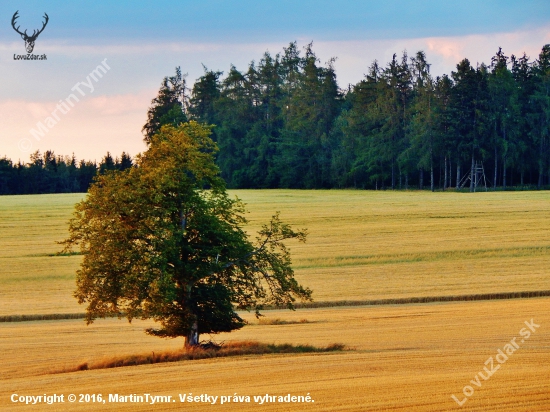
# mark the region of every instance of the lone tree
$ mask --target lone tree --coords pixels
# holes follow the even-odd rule
[[[155,319],[162,327],[145,330],[148,334],[165,337],[185,336],[185,346],[197,346],[200,334],[226,332],[241,328],[245,323],[235,310],[255,310],[257,317],[264,304],[273,304],[293,308],[294,299],[311,300],[311,290],[303,287],[295,280],[289,253],[283,242],[291,237],[305,242],[306,230],[296,231],[280,220],[277,213],[252,242],[242,226],[246,223],[244,205],[240,200],[229,197],[214,161],[215,143],[209,138],[210,127],[190,122],[176,127],[166,124],[151,138],[148,150],[137,157],[135,167],[121,171],[111,171],[97,177],[89,189],[87,198],[76,205],[75,215],[70,222],[68,239],[62,242],[67,252],[79,246],[84,258],[77,274],[77,288],[74,294],[80,304],[87,303],[86,322],[91,324],[96,318],[118,313],[128,318]]]

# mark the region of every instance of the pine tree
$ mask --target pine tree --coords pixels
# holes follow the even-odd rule
[[[180,67],[176,67],[176,75],[164,78],[157,96],[151,101],[152,105],[148,111],[148,118],[147,123],[143,126],[142,131],[145,135],[144,140],[148,145],[152,136],[159,131],[162,125],[170,124],[176,126],[187,120],[186,110],[187,100],[186,93],[185,76],[182,75]]]

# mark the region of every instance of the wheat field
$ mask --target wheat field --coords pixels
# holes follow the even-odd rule
[[[126,354],[152,352],[177,348],[182,342],[148,337],[142,331],[148,322],[125,323],[114,319],[105,320],[88,327],[76,320],[13,323],[1,325],[0,360],[4,372],[0,382],[0,407],[4,410],[20,410],[8,400],[12,394],[104,394],[140,394],[171,395],[177,398],[179,394],[246,395],[310,395],[316,402],[307,405],[242,403],[219,405],[170,403],[152,408],[157,410],[240,411],[438,411],[547,411],[550,404],[550,330],[549,297],[508,301],[460,302],[438,304],[316,309],[266,312],[267,316],[288,320],[308,319],[308,323],[281,325],[260,325],[254,320],[242,330],[215,337],[219,341],[252,339],[276,343],[291,342],[323,345],[330,342],[344,342],[353,350],[324,354],[247,356],[128,367],[57,374],[50,373],[61,367]],[[531,319],[540,326],[498,370],[473,393],[461,408],[451,397],[453,393],[460,401],[464,398],[463,389],[483,368],[487,359],[496,355]],[[151,410],[151,406],[143,404],[77,404],[57,404],[54,408],[32,407],[39,410]]]
[[[243,314],[251,323],[240,331],[211,337],[220,342],[255,340],[263,342],[323,345],[342,342],[349,350],[329,353],[247,356],[63,373],[55,373],[83,362],[97,362],[111,357],[179,349],[183,341],[152,338],[142,333],[151,321],[100,320],[87,327],[82,320],[64,320],[0,323],[0,409],[19,410],[23,405],[9,401],[12,395],[73,394],[149,394],[174,396],[177,402],[152,405],[133,403],[83,403],[28,406],[34,410],[133,410],[384,411],[545,411],[550,410],[550,297],[489,301],[300,309],[296,311],[265,311],[266,320],[260,322],[248,314]],[[324,302],[549,290],[550,198],[549,192],[461,193],[269,190],[265,191],[231,191],[248,203],[249,233],[253,233],[277,210],[284,221],[309,231],[307,244],[290,244],[297,279],[313,289],[315,302]],[[67,236],[67,222],[80,195],[0,196],[0,315],[83,313],[72,296],[80,256],[56,256],[57,242]],[[179,403],[178,394],[223,396],[310,395],[315,403],[227,403],[223,405]],[[488,380],[475,381],[486,361],[520,332],[531,319],[540,326]],[[451,396],[462,400],[467,385],[474,391],[461,407]]]
[[[550,290],[550,277],[546,274],[550,263],[550,192],[518,192],[460,193],[340,191],[242,190],[230,192],[248,203],[249,232],[252,236],[277,210],[286,222],[309,231],[307,244],[290,243],[297,278],[314,291],[314,301],[390,299],[440,295],[461,295],[539,290]],[[0,315],[58,313],[72,313],[84,311],[71,296],[74,288],[74,276],[80,261],[80,256],[52,256],[61,249],[55,242],[67,237],[67,224],[75,203],[83,198],[82,194],[11,196],[0,197],[0,306]],[[41,289],[40,298],[27,293],[27,287]]]

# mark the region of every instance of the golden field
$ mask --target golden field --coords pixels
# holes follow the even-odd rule
[[[4,410],[20,410],[21,406],[9,403],[11,394],[104,394],[138,394],[171,395],[177,398],[178,394],[243,395],[311,395],[315,404],[233,404],[217,405],[177,403],[152,406],[141,404],[61,404],[27,407],[33,410],[148,410],[249,411],[442,411],[547,411],[550,404],[550,330],[549,297],[509,301],[459,302],[436,304],[316,309],[266,312],[267,316],[290,320],[306,319],[311,323],[265,326],[254,323],[236,332],[216,338],[221,341],[255,339],[277,343],[288,342],[324,345],[330,342],[344,342],[354,350],[324,354],[250,356],[149,365],[58,374],[47,374],[53,370],[87,361],[123,354],[159,351],[180,346],[181,342],[148,337],[143,332],[144,322],[128,323],[112,319],[100,321],[87,328],[78,320],[10,323],[1,325],[0,359],[4,373],[0,381],[0,407]],[[480,380],[481,385],[463,406],[459,407],[450,395],[463,399],[462,391],[485,365],[485,361],[517,335],[531,317],[540,326],[487,381]]]
[[[115,319],[99,320],[88,328],[82,320],[70,320],[0,323],[0,409],[17,411],[24,406],[10,403],[10,395],[102,393],[172,395],[185,394],[234,395],[311,395],[315,404],[179,404],[74,404],[36,405],[26,407],[33,410],[166,410],[205,410],[426,411],[468,410],[479,411],[550,411],[550,298],[489,301],[349,307],[264,312],[268,318],[309,322],[277,325],[261,324],[247,314],[251,324],[239,331],[214,337],[218,341],[259,340],[263,342],[323,345],[342,342],[352,350],[331,353],[246,356],[56,374],[51,372],[83,362],[129,354],[155,352],[179,348],[183,342],[146,336],[143,331],[149,321],[129,323]],[[307,244],[291,244],[297,279],[314,290],[314,299],[320,302],[550,290],[550,233],[550,192],[461,193],[269,190],[265,191],[233,191],[248,204],[251,234],[277,210],[285,221],[310,232]],[[63,239],[74,203],[82,199],[83,194],[0,197],[0,315],[82,313],[82,309],[71,296],[80,256],[53,256],[60,248],[54,241]],[[484,362],[518,334],[531,318],[540,326],[491,378],[481,384],[461,408],[450,396],[463,399],[462,390],[486,366]]]
[[[539,290],[550,290],[550,278],[546,269],[550,266],[550,192],[439,193],[419,192],[244,190],[231,192],[244,200],[248,205],[249,230],[252,235],[276,211],[280,211],[283,220],[299,228],[306,227],[310,233],[306,244],[290,243],[297,278],[314,290],[314,301],[361,300]],[[55,242],[67,237],[67,224],[75,203],[83,198],[82,194],[6,196],[0,198],[0,315],[83,312],[82,308],[71,297],[74,286],[74,274],[80,262],[80,256],[51,256],[61,249]],[[27,293],[27,288],[38,288],[42,291],[39,298]]]

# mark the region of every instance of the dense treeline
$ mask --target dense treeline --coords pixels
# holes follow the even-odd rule
[[[38,150],[30,155],[30,162],[26,164],[19,162],[15,164],[5,157],[0,159],[0,195],[15,194],[69,193],[74,192],[86,192],[95,175],[110,170],[123,170],[132,166],[132,159],[127,153],[123,152],[120,158],[113,159],[110,153],[107,153],[100,163],[82,160],[78,163],[74,156],[56,156],[52,151],[47,151],[42,155]]]
[[[218,71],[205,70],[204,75],[196,81],[187,98],[184,78],[178,70],[175,76],[166,79],[149,112],[149,120],[144,129],[147,139],[162,123],[193,119],[215,125],[213,132],[220,149],[217,161],[230,188],[320,188],[343,187],[374,188],[426,188],[473,187],[474,179],[469,179],[471,171],[483,165],[488,187],[503,188],[513,185],[534,185],[539,188],[549,184],[550,45],[544,46],[538,58],[531,62],[527,56],[506,56],[500,48],[488,65],[482,64],[475,67],[465,58],[451,74],[432,78],[425,54],[420,51],[410,58],[405,52],[399,59],[396,54],[384,68],[373,62],[363,80],[343,91],[338,87],[332,59],[322,67],[309,44],[302,55],[294,42],[275,57],[266,52],[258,63],[251,63],[245,73],[232,66],[225,77]]]
[[[537,58],[506,56],[500,48],[488,64],[473,65],[464,58],[450,74],[433,78],[425,54],[421,51],[410,57],[406,53],[383,66],[374,61],[361,81],[342,90],[338,85],[332,59],[322,66],[309,44],[301,52],[296,43],[292,43],[275,57],[266,52],[257,63],[252,62],[245,72],[231,66],[227,74],[205,68],[203,74],[189,89],[179,68],[174,76],[165,78],[148,112],[148,120],[143,129],[146,143],[162,125],[194,120],[213,125],[213,137],[219,147],[217,162],[229,188],[429,188],[433,190],[463,187],[473,189],[475,172],[483,164],[487,186],[494,189],[515,186],[543,188],[550,185],[550,45],[545,45]],[[0,193],[37,193],[85,190],[99,167],[89,162],[76,163],[72,158],[57,158],[48,152],[43,159],[36,153],[29,164],[12,165],[8,159],[0,159]],[[46,159],[54,157],[55,167]]]

